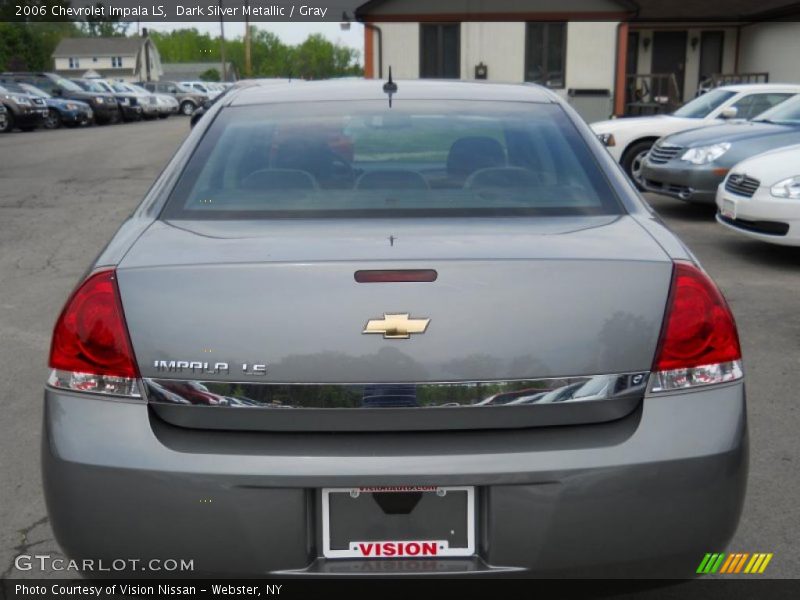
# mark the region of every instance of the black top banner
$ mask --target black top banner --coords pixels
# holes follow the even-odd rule
[[[110,20],[126,22],[145,21],[188,22],[217,22],[221,20],[235,22],[338,22],[354,20],[355,9],[363,3],[356,0],[317,0],[303,1],[281,0],[77,0],[2,0],[2,21],[65,21]]]

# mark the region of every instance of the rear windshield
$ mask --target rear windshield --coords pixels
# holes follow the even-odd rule
[[[530,103],[395,101],[391,109],[385,101],[278,104],[224,108],[204,135],[172,193],[162,217],[173,219],[228,219],[318,217],[597,215],[620,214],[621,208],[590,150],[559,105]]]

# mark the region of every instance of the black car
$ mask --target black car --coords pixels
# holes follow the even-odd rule
[[[81,78],[74,78],[70,80],[79,86],[85,91],[90,92],[107,93],[113,95],[117,102],[123,120],[127,122],[142,120],[142,107],[138,105],[137,97],[133,94],[116,92],[107,82],[101,80]]]
[[[55,97],[78,100],[88,103],[92,109],[96,123],[101,124],[120,121],[120,110],[116,99],[112,94],[86,91],[76,84],[54,73],[33,72],[0,73],[0,86],[5,81],[13,81],[29,83]]]
[[[0,103],[6,108],[6,118],[0,125],[0,132],[11,132],[15,127],[27,132],[43,125],[48,112],[48,109],[44,101],[23,91],[7,88],[0,82]]]

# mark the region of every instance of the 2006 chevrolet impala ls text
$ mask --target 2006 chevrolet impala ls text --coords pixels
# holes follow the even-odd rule
[[[70,557],[180,557],[194,560],[195,571],[231,575],[371,575],[416,572],[427,574],[620,575],[691,575],[704,552],[723,550],[737,526],[746,486],[747,430],[741,353],[733,317],[722,295],[683,244],[660,223],[589,128],[553,93],[537,86],[441,82],[331,81],[246,87],[229,93],[202,118],[130,219],[121,227],[68,300],[54,328],[45,400],[43,467],[48,509],[57,539]]]

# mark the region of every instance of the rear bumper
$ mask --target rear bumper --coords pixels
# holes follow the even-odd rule
[[[688,202],[710,204],[715,202],[717,187],[725,176],[713,174],[711,167],[677,167],[673,165],[674,161],[661,165],[654,165],[645,159],[642,168],[643,186],[647,191],[680,199]]]
[[[634,413],[613,423],[507,431],[356,434],[317,434],[199,431],[183,429],[162,423],[144,404],[100,400],[48,389],[46,393],[42,458],[47,507],[56,537],[67,554],[74,558],[180,558],[193,559],[196,572],[237,575],[279,573],[306,576],[341,574],[436,574],[504,572],[542,576],[691,577],[705,552],[722,551],[736,530],[746,487],[748,451],[744,386],[739,382],[700,391],[646,398]],[[469,560],[346,562],[321,559],[319,487],[404,484],[473,485],[477,486],[477,556]]]

